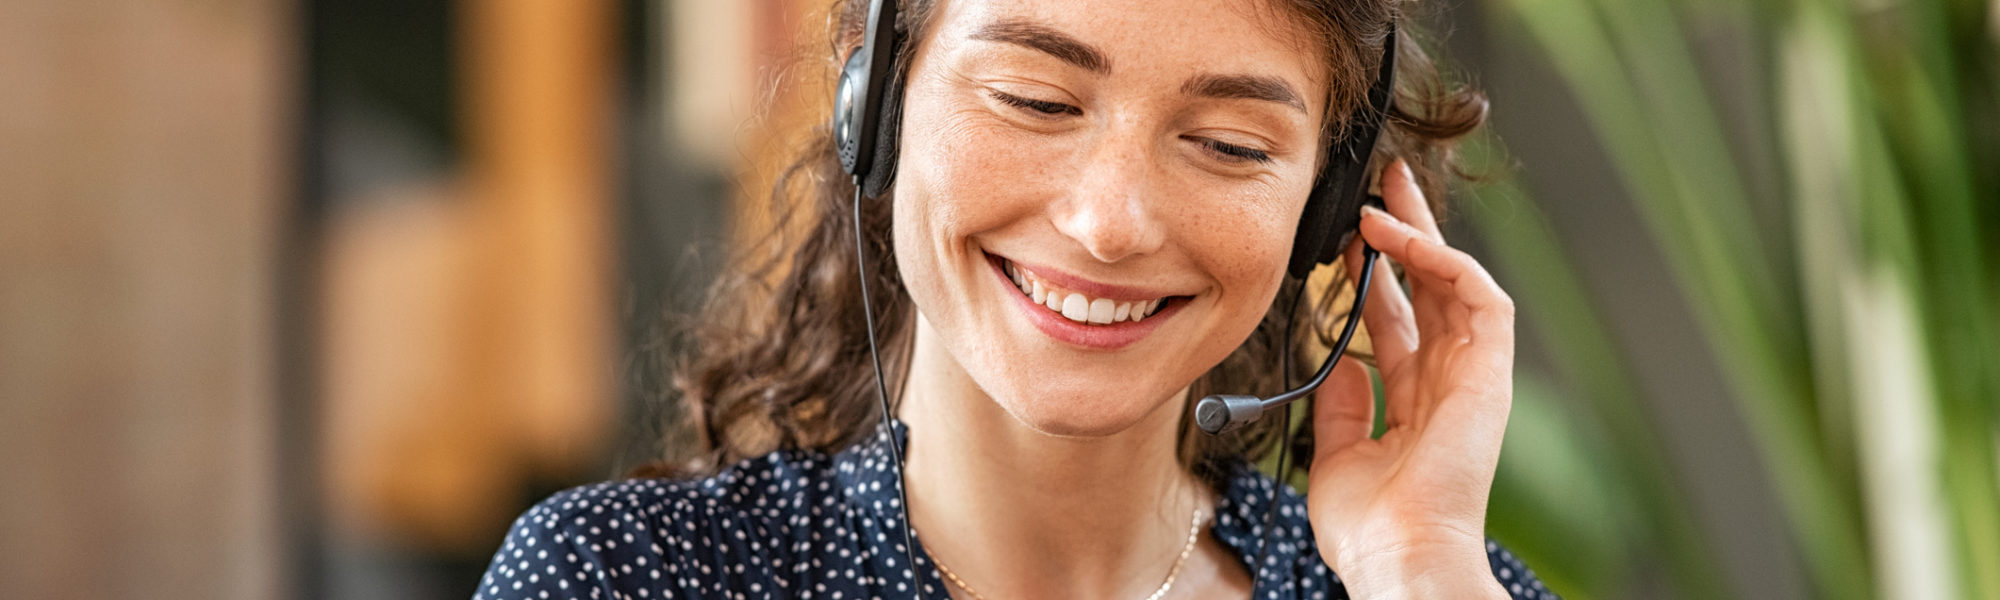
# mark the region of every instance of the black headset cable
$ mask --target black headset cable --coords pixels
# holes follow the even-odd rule
[[[896,487],[903,514],[902,523],[905,542],[905,556],[911,576],[911,590],[913,597],[922,600],[922,589],[925,578],[914,557],[915,544],[906,483],[904,477],[903,452],[892,423],[891,411],[875,333],[876,329],[868,288],[867,257],[864,247],[862,216],[863,184],[861,177],[854,177],[853,215],[856,257],[856,271],[858,275],[870,354],[881,411],[882,430],[891,447],[891,460],[896,473]]]
[[[1331,349],[1332,353],[1314,379],[1324,382],[1339,359],[1345,358],[1345,351],[1355,332],[1371,285],[1379,251],[1363,241],[1363,265],[1355,283],[1356,296],[1340,335]],[[1293,444],[1292,410],[1285,405],[1284,421],[1279,455],[1257,557],[1255,561],[1257,575],[1252,585],[1254,599],[1256,586],[1262,581],[1281,490],[1287,485],[1287,462],[1289,449]],[[1297,308],[1306,288],[1303,280],[1286,314],[1285,334],[1280,344],[1280,358],[1283,388],[1292,390],[1290,354],[1293,324],[1297,317]]]

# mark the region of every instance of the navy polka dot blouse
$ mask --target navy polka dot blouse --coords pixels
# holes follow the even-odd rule
[[[558,493],[519,516],[480,583],[474,600],[555,599],[817,599],[911,598],[913,586],[926,598],[947,598],[944,584],[918,540],[914,570],[905,558],[900,505],[888,446],[880,436],[834,455],[782,450],[740,463],[704,480],[637,479],[588,485]],[[1348,598],[1342,584],[1317,555],[1302,497],[1287,488],[1282,494],[1269,551],[1255,587],[1258,598],[1297,600]],[[1209,529],[1253,574],[1273,479],[1245,465],[1235,468],[1224,487]],[[1488,561],[1499,583],[1516,599],[1555,598],[1532,573],[1507,551],[1488,541]],[[907,431],[897,422],[898,437]]]

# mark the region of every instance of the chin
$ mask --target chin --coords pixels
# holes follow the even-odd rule
[[[1018,386],[1003,393],[993,395],[995,401],[1016,420],[1040,433],[1054,436],[1083,438],[1106,437],[1121,433],[1144,421],[1157,411],[1166,410],[1179,411],[1170,394],[1134,393],[1133,387],[1125,385],[1100,386],[1035,386],[1042,389],[1022,389]]]

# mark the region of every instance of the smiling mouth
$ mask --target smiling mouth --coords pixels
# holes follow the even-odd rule
[[[1107,325],[1130,321],[1138,322],[1158,313],[1178,296],[1171,296],[1145,300],[1118,300],[1106,298],[1093,298],[1081,293],[1061,288],[1038,277],[1031,271],[1019,267],[1005,258],[994,257],[999,260],[1002,272],[1014,284],[1018,291],[1039,306],[1074,322],[1095,325]]]

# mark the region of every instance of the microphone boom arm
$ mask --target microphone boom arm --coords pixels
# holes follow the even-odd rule
[[[1255,421],[1265,412],[1309,395],[1325,382],[1338,361],[1342,358],[1357,328],[1367,298],[1379,252],[1364,241],[1362,253],[1363,262],[1355,287],[1356,296],[1341,333],[1314,377],[1299,387],[1269,398],[1246,395],[1211,395],[1200,400],[1195,409],[1196,424],[1204,432],[1213,435],[1236,429]],[[1288,338],[1280,343],[1291,343]],[[1280,368],[1290,368],[1289,364]]]

